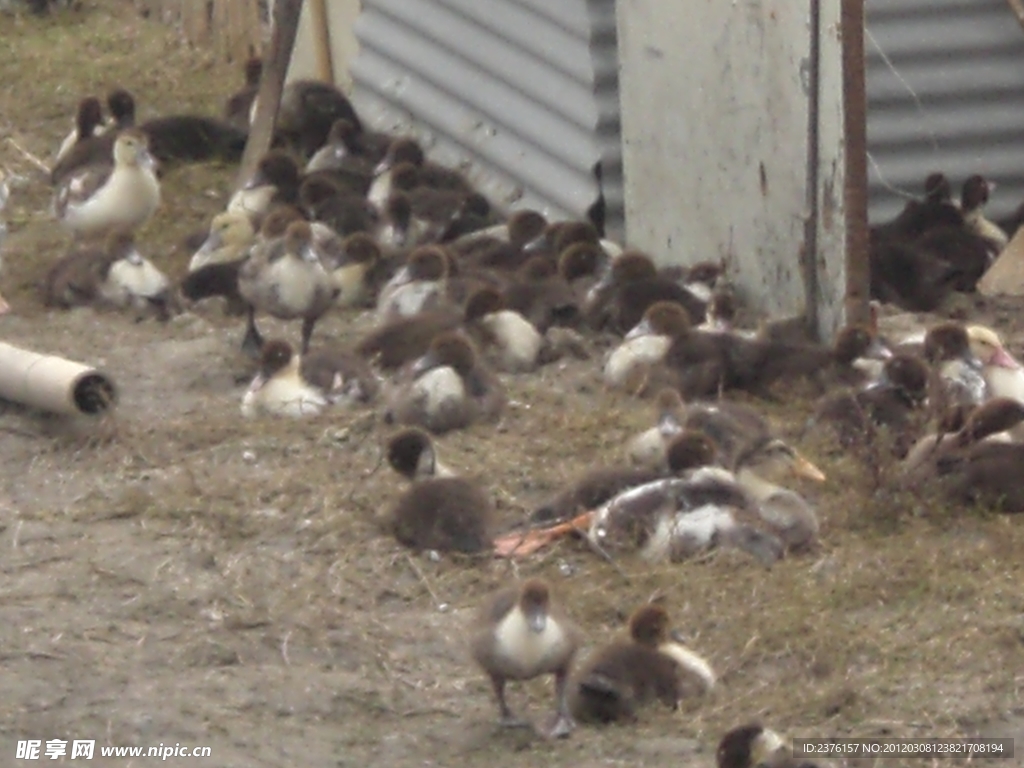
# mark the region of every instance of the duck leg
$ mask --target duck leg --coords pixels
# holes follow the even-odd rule
[[[250,305],[248,309],[248,313],[246,333],[242,343],[242,351],[250,357],[255,358],[259,357],[264,341],[255,323],[255,307]]]
[[[307,354],[311,337],[318,318],[314,317],[305,317],[303,320],[301,336],[301,354]]]
[[[567,666],[555,672],[556,719],[548,734],[552,738],[567,738],[575,727],[575,723],[569,711],[568,698],[568,681],[569,671]]]
[[[530,727],[530,723],[515,716],[510,709],[507,704],[505,696],[505,678],[491,674],[491,681],[499,707],[500,713],[499,725],[503,727],[517,728],[522,727]]]

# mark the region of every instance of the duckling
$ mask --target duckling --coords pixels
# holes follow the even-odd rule
[[[438,242],[447,243],[455,240],[464,235],[470,234],[487,228],[492,225],[497,216],[489,200],[482,194],[478,192],[472,192],[463,197],[459,208],[451,218],[438,238]]]
[[[61,162],[79,141],[87,140],[98,133],[102,133],[104,128],[103,122],[102,105],[96,97],[87,97],[80,102],[77,111],[73,130],[68,134],[62,142],[55,157],[55,164]]]
[[[827,422],[834,425],[840,444],[847,448],[865,439],[869,441],[874,437],[874,427],[885,427],[894,433],[893,449],[898,458],[905,456],[911,445],[919,419],[914,417],[920,413],[928,394],[929,370],[924,361],[914,355],[898,354],[886,361],[878,379],[857,390],[850,390],[827,396],[820,401],[809,426]]]
[[[983,210],[995,185],[980,175],[972,175],[964,182],[961,195],[961,209],[963,213],[964,222],[969,229],[988,243],[994,255],[999,255],[1009,242],[1007,234],[996,224],[985,217]]]
[[[54,206],[55,214],[62,224],[77,236],[97,235],[115,227],[135,228],[146,222],[156,210],[160,202],[160,186],[155,174],[155,161],[148,151],[145,136],[136,130],[126,130],[119,135],[114,145],[114,163],[112,167],[108,164],[84,167],[67,178],[57,189]]]
[[[655,398],[656,424],[633,438],[627,446],[627,455],[632,465],[654,469],[664,468],[666,460],[666,446],[671,439],[682,432],[686,411],[686,406],[677,390],[667,387],[659,391]]]
[[[53,266],[43,282],[44,302],[47,306],[67,308],[98,302],[118,308],[134,307],[140,309],[153,305],[165,313],[169,296],[169,282],[163,274],[139,254],[131,231],[115,229],[108,236],[102,247],[89,246],[73,249]]]
[[[663,362],[676,334],[689,325],[690,321],[685,309],[678,305],[666,302],[666,306],[656,305],[645,318],[626,333],[623,341],[608,354],[603,371],[604,382],[609,387],[623,389],[635,389],[638,375],[645,375],[652,365]],[[666,322],[660,322],[663,316]]]
[[[685,308],[692,322],[699,323],[705,319],[705,302],[675,281],[660,276],[652,260],[645,254],[634,251],[628,251],[615,259],[605,274],[588,293],[584,310],[598,328],[607,324],[616,332],[626,333],[640,322],[646,309],[659,301],[674,302]]]
[[[438,306],[444,297],[446,280],[450,273],[451,263],[445,250],[437,246],[422,246],[411,253],[405,266],[396,273],[382,289],[378,298],[377,313],[378,321],[383,323],[396,318],[409,317]]]
[[[410,163],[404,162],[391,167],[379,175],[375,176],[366,195],[367,202],[378,212],[383,213],[391,196],[397,192],[409,192],[417,188],[421,183],[418,169]]]
[[[485,287],[478,290],[468,299],[465,310],[465,319],[469,330],[485,352],[492,352],[498,370],[508,372],[528,372],[535,369],[545,339],[533,325],[517,312],[508,309],[500,292],[492,288]]]
[[[373,232],[377,225],[378,213],[366,201],[362,195],[354,191],[344,188],[327,176],[320,174],[307,177],[301,183],[298,194],[298,203],[311,219],[326,224],[343,237],[359,232]]]
[[[1024,422],[1024,403],[1006,398],[996,398],[976,410],[953,442],[952,449],[948,446],[933,458],[942,489],[953,497],[966,503],[981,504],[1001,511],[1015,513],[1024,511],[1024,491],[1020,483],[1020,469],[1024,464],[1024,444],[996,438],[1000,433],[1019,428]]]
[[[935,379],[932,383],[932,408],[939,413],[958,403],[977,405],[987,399],[990,393],[982,371],[983,365],[971,349],[970,339],[965,327],[952,321],[933,326],[926,334],[923,349],[925,358],[935,369]]]
[[[444,332],[434,338],[426,354],[413,364],[397,382],[391,394],[391,402],[385,418],[400,424],[420,426],[436,434],[466,427],[478,421],[496,421],[502,412],[506,401],[504,387],[494,374],[482,364],[474,346],[458,332]]]
[[[258,92],[263,66],[262,58],[252,55],[245,62],[243,71],[245,84],[243,88],[233,94],[226,100],[223,113],[225,121],[240,130],[248,131],[250,124],[250,110]]]
[[[349,120],[343,118],[335,121],[332,125],[325,142],[312,156],[306,166],[305,173],[310,174],[322,171],[336,171],[345,168],[358,170],[359,174],[367,176],[367,185],[372,175],[373,165],[365,155],[360,139],[362,132]]]
[[[441,333],[459,328],[465,316],[453,306],[444,305],[411,317],[401,317],[380,325],[365,336],[356,346],[356,352],[383,370],[395,370],[425,354],[433,338]]]
[[[272,150],[261,158],[252,177],[243,188],[234,194],[228,204],[227,210],[246,213],[255,221],[259,220],[274,203],[297,203],[300,181],[300,171],[296,162],[288,153],[278,150]]]
[[[532,256],[520,267],[512,281],[505,285],[502,291],[504,300],[509,309],[519,312],[540,331],[545,333],[554,326],[577,327],[581,318],[581,298],[574,284],[580,275],[593,270],[597,262],[588,260],[597,258],[598,249],[594,246],[573,246],[562,255],[557,262],[544,255]]]
[[[655,701],[676,710],[685,698],[703,695],[715,687],[716,677],[709,663],[685,645],[677,633],[671,630],[669,616],[662,606],[648,604],[639,608],[629,619],[629,640],[613,642],[593,652],[573,678],[570,690],[570,711],[580,722],[607,723],[618,721],[636,721],[639,708]]]
[[[492,546],[495,512],[491,498],[475,481],[457,476],[440,476],[436,475],[415,479],[401,495],[389,511],[386,520],[391,533],[399,543],[415,551],[431,550],[472,554],[488,551]]]
[[[1024,402],[1024,368],[1007,352],[999,335],[993,329],[980,325],[971,325],[966,328],[971,352],[982,364],[981,372],[987,385],[988,392],[991,397],[1008,397]]]
[[[525,257],[523,251],[525,246],[539,235],[547,224],[546,218],[540,213],[531,209],[515,210],[504,223],[480,230],[453,240],[448,245],[451,252],[459,259],[485,267],[504,269],[514,269],[521,265]]]
[[[818,768],[816,764],[810,761],[798,761],[794,759],[786,742],[777,732],[764,728],[760,723],[752,723],[731,729],[721,739],[716,751],[716,760],[717,768]]]
[[[147,137],[152,154],[161,163],[167,165],[177,162],[202,162],[212,160],[221,160],[227,162],[240,162],[248,136],[248,132],[216,119],[201,115],[180,114],[153,118],[142,123],[138,127]]]
[[[421,244],[437,241],[442,230],[439,226],[416,215],[409,196],[400,191],[393,191],[384,208],[376,234],[377,239],[383,247],[395,250],[407,247],[411,248]]]
[[[241,405],[242,414],[249,418],[261,413],[294,417],[317,416],[329,406],[340,403],[348,406],[367,403],[375,397],[379,386],[377,380],[361,360],[354,356],[339,350],[324,350],[308,355],[299,356],[286,340],[269,340],[263,345],[258,372],[244,396]]]
[[[336,87],[328,83],[315,80],[302,79],[289,82],[283,88],[275,126],[275,135],[295,148],[304,157],[309,158],[326,143],[332,126],[339,119],[347,120],[359,131],[363,130],[362,123],[348,98]],[[256,104],[254,99],[252,111],[255,112]]]
[[[514,727],[526,724],[514,716],[506,701],[505,688],[507,680],[528,680],[542,675],[553,674],[555,679],[556,717],[547,734],[553,738],[569,736],[574,726],[568,703],[568,680],[572,662],[583,639],[581,631],[563,615],[551,597],[551,590],[545,582],[533,578],[519,585],[503,589],[488,599],[482,607],[470,632],[470,647],[473,658],[490,679],[499,708],[501,725]]]
[[[208,234],[198,249],[191,257],[188,268],[190,273],[208,265],[235,261],[245,257],[255,240],[256,234],[248,215],[240,212],[226,212],[217,215],[212,219]]]
[[[333,305],[339,290],[313,251],[311,226],[302,220],[290,223],[282,240],[256,247],[238,270],[238,291],[249,305],[247,328],[243,349],[250,350],[261,348],[262,342],[255,321],[255,312],[259,310],[283,320],[302,318],[301,353],[307,352],[316,321]]]
[[[420,184],[437,189],[447,189],[469,194],[473,191],[472,187],[462,174],[427,160],[422,146],[412,137],[399,137],[392,141],[384,157],[375,170],[377,178],[374,183],[386,177],[391,170],[403,163],[407,163],[415,168],[419,175]],[[379,202],[385,202],[387,195]],[[387,186],[382,183],[381,188]],[[371,201],[378,203],[371,197]]]
[[[436,450],[429,434],[417,428],[408,428],[398,432],[389,439],[386,452],[388,463],[397,473],[412,481],[436,477],[456,477],[455,473],[438,460]]]
[[[373,288],[371,282],[375,269],[381,260],[381,250],[375,240],[365,233],[356,233],[348,236],[341,243],[341,259],[328,267],[338,292],[335,304],[340,307],[355,307],[367,305],[372,299]]]

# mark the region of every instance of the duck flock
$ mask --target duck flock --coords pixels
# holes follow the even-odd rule
[[[659,268],[651,255],[607,241],[590,221],[552,221],[533,209],[501,215],[462,174],[429,161],[416,139],[369,131],[344,95],[329,84],[301,79],[285,86],[273,145],[248,182],[191,242],[188,273],[170,279],[140,254],[133,234],[161,205],[160,169],[172,163],[241,158],[260,80],[260,61],[253,58],[245,67],[246,87],[227,99],[223,117],[171,116],[136,124],[132,94],[117,90],[108,97],[109,122],[98,99],[86,98],[52,168],[55,217],[75,236],[70,251],[52,267],[42,288],[44,302],[55,309],[98,303],[168,316],[214,298],[238,320],[240,348],[255,361],[254,376],[241,398],[241,418],[315,418],[333,409],[376,409],[390,427],[385,457],[405,484],[390,508],[389,527],[398,543],[415,551],[525,557],[562,535],[575,535],[600,557],[678,562],[714,548],[735,548],[759,568],[815,550],[820,524],[813,503],[785,485],[787,476],[825,482],[823,472],[782,438],[752,403],[801,378],[822,395],[804,428],[900,465],[899,483],[939,488],[961,502],[1024,512],[1024,491],[1016,479],[1024,465],[1024,372],[992,328],[949,321],[889,339],[880,331],[877,311],[869,325],[844,327],[830,345],[793,338],[781,322],[743,330],[735,325],[741,309],[721,263]],[[717,677],[708,662],[675,635],[664,605],[638,605],[624,634],[575,663],[586,638],[542,580],[527,580],[487,598],[468,634],[473,658],[492,683],[502,724],[520,725],[505,698],[506,682],[553,674],[556,712],[545,734],[566,737],[576,722],[634,721],[646,703],[675,707],[714,688]],[[435,439],[454,430],[500,422],[508,402],[503,380],[568,357],[593,360],[595,380],[651,403],[651,426],[600,467],[576,479],[536,509],[527,525],[502,529],[489,488],[444,466]],[[957,203],[944,176],[936,173],[896,219],[873,229],[871,257],[874,298],[912,310],[931,310],[951,291],[971,291],[1008,236],[980,213],[990,188],[982,177],[969,178]],[[722,768],[785,762],[785,741],[753,723],[726,733],[716,754]],[[339,348],[316,331],[326,313],[370,310],[375,325],[352,346]],[[296,324],[294,338],[264,338],[257,321],[267,315]]]

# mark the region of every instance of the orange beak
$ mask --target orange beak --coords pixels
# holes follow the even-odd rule
[[[800,477],[817,482],[823,482],[827,479],[825,474],[814,464],[805,457],[797,453],[793,465],[792,470],[794,474]]]

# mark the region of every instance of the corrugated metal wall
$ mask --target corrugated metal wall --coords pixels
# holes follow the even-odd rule
[[[420,137],[433,160],[464,169],[483,191],[503,208],[533,207],[559,218],[584,216],[603,196],[605,224],[610,235],[619,237],[623,229],[622,176],[614,0],[365,0],[356,28],[360,49],[352,65],[353,99],[362,117],[379,130],[410,132]]]
[[[998,183],[988,211],[995,218],[1014,210],[1024,199],[1024,33],[1009,9],[1006,0],[867,0],[867,37],[868,148],[879,169],[869,167],[870,217],[875,222],[896,214],[905,200],[885,187],[885,183],[919,195],[926,174],[941,169],[957,187],[971,173],[981,173]]]

